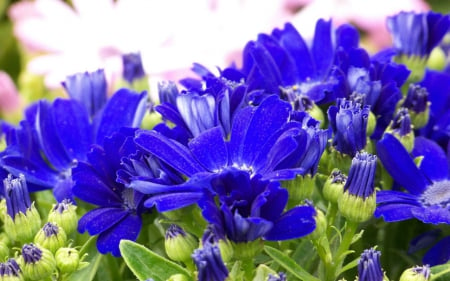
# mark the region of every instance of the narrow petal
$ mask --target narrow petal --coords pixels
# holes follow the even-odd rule
[[[98,208],[88,212],[80,219],[78,227],[78,231],[81,232],[87,231],[91,235],[95,235],[100,233],[112,227],[116,223],[123,219],[127,215],[127,211],[117,208]]]
[[[315,230],[316,225],[314,217],[315,213],[314,207],[310,206],[297,206],[288,211],[281,216],[275,223],[271,231],[264,236],[265,239],[271,241],[276,241],[293,239],[301,237],[306,235],[310,233]]]
[[[324,77],[331,68],[333,62],[334,54],[334,50],[333,43],[331,40],[331,21],[326,21],[320,18],[316,25],[313,43],[311,49],[313,57],[315,62],[316,68],[316,77]]]
[[[382,140],[379,141],[377,145],[377,155],[385,168],[393,178],[397,182],[411,193],[414,194],[421,194],[429,183],[422,173],[416,166],[406,150],[400,142],[395,137],[390,134],[385,134]]]
[[[417,204],[397,203],[389,203],[385,204],[378,205],[375,211],[374,216],[378,218],[381,217],[387,222],[394,222],[406,220],[414,218],[412,211],[414,209],[420,210],[421,212],[422,208],[415,205]]]
[[[129,215],[108,230],[100,234],[97,240],[97,247],[100,253],[105,254],[111,252],[112,255],[116,257],[121,257],[119,246],[120,242],[122,239],[135,241],[139,235],[142,225],[142,221],[140,217],[133,215]]]
[[[205,131],[197,137],[191,140],[188,145],[190,149],[195,157],[207,170],[216,172],[220,170],[228,164],[228,154],[227,149],[222,131],[219,127],[215,127],[211,129],[206,131]]]
[[[439,145],[434,142],[423,137],[415,137],[414,148],[412,154],[414,157],[423,156],[425,157],[421,160],[420,169],[431,181],[437,181],[448,178],[448,164],[446,155],[443,149]]]
[[[144,205],[149,208],[155,205],[158,212],[164,212],[179,209],[196,203],[203,196],[203,192],[180,192],[178,193],[172,193],[153,196],[145,201]]]
[[[156,156],[181,173],[189,177],[199,172],[205,171],[205,169],[196,161],[193,158],[190,151],[184,146],[174,141],[169,139],[154,131],[149,131],[141,130],[137,132],[135,140],[136,144],[144,150]]]

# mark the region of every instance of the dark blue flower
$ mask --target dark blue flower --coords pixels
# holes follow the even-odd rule
[[[372,248],[370,249],[366,249],[361,255],[360,259],[358,263],[358,281],[383,281],[383,277],[384,275],[381,267],[380,260],[381,252]]]
[[[247,76],[248,87],[252,91],[261,89],[270,94],[279,94],[289,101],[295,103],[297,99],[305,97],[319,104],[329,102],[344,96],[344,86],[345,76],[335,64],[336,53],[358,46],[359,37],[356,29],[348,25],[342,26],[336,31],[332,30],[331,21],[318,20],[316,24],[315,34],[310,48],[292,24],[286,24],[282,30],[276,28],[271,35],[259,34],[257,41],[251,41],[245,46],[243,57],[243,71]]]
[[[361,106],[361,104],[348,100],[342,99],[338,99],[337,106],[330,106],[328,112],[329,122],[334,134],[333,145],[339,152],[353,156],[359,151],[363,149],[366,145],[367,140],[366,133],[369,115],[369,106]]]
[[[207,243],[203,245],[203,248],[195,250],[192,257],[197,267],[199,281],[223,281],[229,276],[229,272],[224,263],[222,259],[218,245]]]
[[[421,86],[417,84],[410,84],[408,90],[406,97],[402,105],[404,107],[413,111],[417,113],[423,112],[426,110],[428,101],[428,90],[424,87]]]
[[[389,128],[389,132],[391,132],[396,135],[400,137],[404,137],[412,132],[412,125],[411,120],[408,109],[403,107],[400,107],[394,116]]]
[[[142,62],[141,55],[140,53],[130,53],[122,55],[123,74],[122,74],[124,79],[130,84],[135,80],[145,77],[145,73]]]
[[[231,168],[221,173],[211,177],[208,183],[208,190],[198,204],[202,210],[203,217],[210,223],[214,225],[217,232],[222,233],[230,240],[237,243],[242,242],[250,242],[260,238],[275,241],[299,238],[312,232],[315,228],[315,210],[313,206],[307,205],[295,207],[285,212],[284,211],[288,198],[288,191],[281,187],[279,182],[262,181],[260,176],[251,177],[248,172]]]
[[[180,173],[189,178],[197,177],[202,178],[214,174],[218,174],[231,166],[254,175],[261,175],[264,179],[277,180],[294,178],[298,174],[304,174],[316,168],[319,157],[316,152],[324,150],[321,142],[315,142],[299,122],[289,121],[290,105],[280,100],[275,95],[267,98],[257,107],[246,107],[236,113],[232,126],[230,136],[225,136],[221,127],[214,127],[205,131],[195,138],[191,140],[187,146],[170,139],[163,135],[154,131],[138,131],[135,141],[141,149],[155,156]],[[188,181],[185,185],[175,186],[164,186],[145,181],[132,181],[129,186],[144,193],[153,195],[146,204],[149,206],[155,204],[160,211],[178,208],[194,203],[201,198],[203,188]],[[296,159],[288,159],[292,155],[296,155]],[[309,151],[313,152],[313,157],[309,157]]]
[[[20,213],[26,214],[28,210],[31,206],[31,203],[26,182],[24,175],[20,174],[18,178],[14,178],[9,174],[7,178],[3,180],[4,192],[6,204],[6,210],[8,215],[14,220],[17,214]]]
[[[75,99],[57,99],[52,103],[43,100],[31,105],[25,112],[25,118],[18,127],[8,131],[7,140],[7,147],[1,155],[0,163],[3,168],[13,175],[24,174],[27,180],[30,192],[45,189],[53,189],[58,201],[71,197],[71,188],[73,184],[71,177],[71,169],[80,161],[85,161],[91,144],[101,144],[104,137],[110,135],[122,127],[135,127],[139,126],[146,109],[147,99],[145,93],[138,94],[127,89],[118,90],[104,105],[102,95],[106,100],[106,93],[104,88],[101,84],[100,72],[95,72],[90,75],[86,74],[78,74],[67,79],[65,86]]]
[[[105,138],[103,146],[94,145],[87,156],[87,161],[80,161],[77,166],[73,169],[73,179],[75,183],[73,187],[73,194],[80,199],[99,207],[88,212],[79,220],[78,229],[81,233],[87,231],[91,235],[98,235],[97,246],[99,252],[104,254],[110,252],[115,256],[120,256],[119,243],[121,239],[136,240],[141,228],[142,224],[141,216],[145,209],[142,204],[145,200],[145,196],[137,191],[127,188],[123,184],[116,182],[116,173],[121,167],[121,159],[136,152],[136,147],[133,141],[134,130],[122,130],[121,132],[115,133],[110,137]]]
[[[450,182],[447,157],[442,149],[434,142],[422,137],[416,137],[412,154],[413,157],[424,156],[419,167],[417,167],[412,158],[401,143],[393,136],[386,133],[382,140],[379,141],[377,145],[378,156],[387,171],[398,185],[404,188],[407,192],[384,190],[377,192],[377,208],[375,214],[376,217],[383,217],[385,221],[391,222],[404,220],[415,218],[427,223],[438,224],[443,223],[450,224]]]
[[[426,13],[403,12],[387,18],[387,26],[393,37],[394,45],[400,55],[426,57],[430,54],[434,47],[438,45],[446,33],[450,26],[450,15],[443,15],[431,11]]]

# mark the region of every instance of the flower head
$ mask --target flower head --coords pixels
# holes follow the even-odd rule
[[[223,281],[228,277],[229,272],[224,263],[221,257],[219,246],[208,243],[206,243],[203,248],[195,250],[192,257],[197,267],[198,273],[198,281]]]
[[[371,248],[372,249],[365,250],[361,255],[360,259],[358,263],[358,280],[363,281],[383,281],[383,272],[381,267],[380,260],[381,252]]]
[[[353,156],[365,147],[367,141],[366,132],[370,110],[369,106],[361,106],[361,104],[348,100],[342,99],[338,99],[337,106],[332,106],[328,109],[328,113],[330,124],[334,134],[333,145],[339,152]]]
[[[136,151],[135,143],[131,140],[135,130],[131,129],[127,130],[123,129],[121,132],[113,134],[110,138],[105,138],[103,146],[94,146],[88,156],[88,161],[79,163],[77,167],[73,169],[73,177],[75,184],[73,188],[74,195],[80,199],[87,202],[99,206],[88,212],[79,220],[78,229],[81,233],[87,231],[91,235],[98,235],[97,246],[99,252],[104,254],[110,252],[115,256],[120,256],[119,243],[121,239],[135,240],[140,232],[142,223],[141,216],[145,209],[142,205],[144,199],[144,195],[137,191],[127,188],[122,184],[116,181],[116,171],[122,167],[120,165],[122,157],[128,156]]]

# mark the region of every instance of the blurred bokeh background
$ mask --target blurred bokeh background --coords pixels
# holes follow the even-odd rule
[[[233,63],[240,66],[241,52],[247,41],[255,39],[258,33],[267,33],[289,21],[293,23],[305,38],[312,37],[316,20],[320,18],[333,19],[333,24],[351,23],[359,28],[363,46],[373,53],[391,44],[391,40],[385,25],[385,18],[401,11],[434,11],[444,13],[450,13],[450,1],[444,0],[247,0],[76,0],[69,1],[53,0],[15,1],[11,0],[0,0],[0,110],[2,119],[12,122],[18,120],[24,105],[40,97],[51,98],[63,94],[60,83],[70,74],[104,68],[111,86],[121,79],[123,54],[137,52],[141,53],[143,65],[152,85],[163,79],[177,80],[188,75],[193,61],[211,68],[228,66]]]

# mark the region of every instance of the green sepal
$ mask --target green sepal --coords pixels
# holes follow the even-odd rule
[[[122,255],[126,264],[139,280],[146,280],[150,277],[156,281],[164,281],[168,279],[173,275],[178,274],[182,274],[188,276],[188,280],[192,280],[192,278],[187,270],[175,263],[165,258],[158,255],[150,250],[139,244],[129,240],[121,240],[119,247]]]

